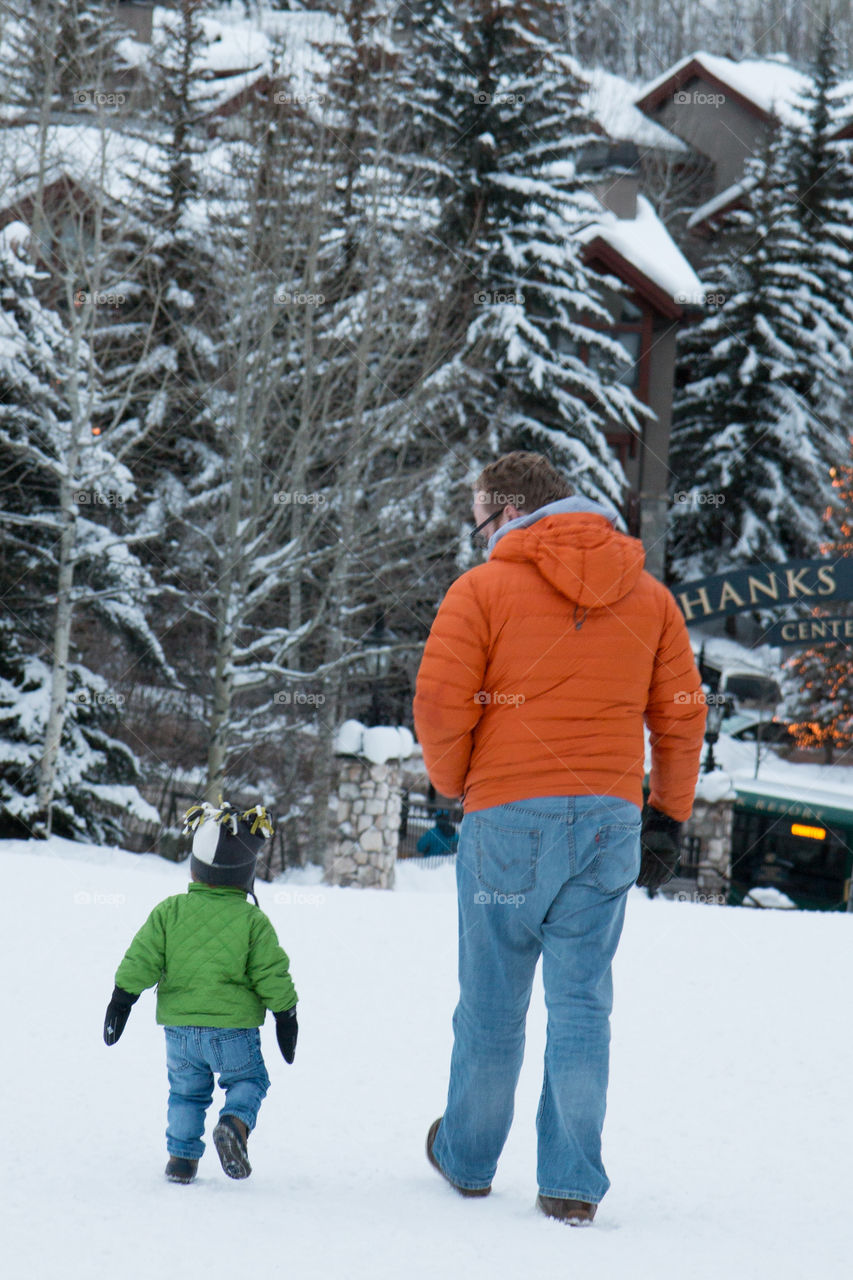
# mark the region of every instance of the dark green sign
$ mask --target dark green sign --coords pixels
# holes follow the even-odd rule
[[[853,645],[853,616],[839,616],[837,617],[815,617],[790,619],[776,623],[764,633],[764,643],[777,646],[798,645],[815,646],[833,644]]]
[[[776,565],[757,565],[689,582],[674,589],[674,594],[687,622],[705,621],[748,610],[790,606],[796,604],[821,605],[830,600],[853,600],[853,556],[833,559],[798,560]],[[793,639],[790,643],[807,643]]]

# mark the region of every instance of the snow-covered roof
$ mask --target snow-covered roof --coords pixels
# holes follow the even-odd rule
[[[267,64],[270,57],[270,39],[255,19],[237,18],[225,11],[214,16],[210,14],[200,14],[200,21],[205,33],[205,40],[201,47],[202,55],[202,64],[206,70],[216,73],[233,72],[258,68]],[[157,41],[165,24],[174,24],[179,15],[175,9],[158,6],[153,11],[152,26],[153,40]]]
[[[329,62],[317,46],[334,43],[345,44],[349,38],[345,24],[338,14],[316,10],[298,11],[276,11],[263,6],[249,19],[242,7],[224,5],[201,16],[206,39],[200,47],[199,67],[211,79],[210,92],[204,101],[208,109],[215,111],[244,91],[265,74],[283,77],[294,99],[317,100],[317,79],[322,81]],[[142,43],[127,35],[119,41],[119,52],[125,63],[144,72],[151,60],[153,46],[161,36],[165,25],[176,20],[176,10],[157,5],[152,15],[152,44]]]
[[[782,58],[746,59],[736,62],[729,58],[704,51],[698,51],[687,56],[647,84],[635,100],[639,106],[681,75],[692,63],[703,69],[717,80],[727,85],[742,98],[752,103],[761,111],[775,116],[787,122],[795,123],[799,118],[798,107],[799,97],[811,84],[810,78]]]
[[[755,186],[755,179],[747,178],[731,185],[697,208],[688,220],[687,226],[692,229],[711,219],[716,214],[726,210],[740,201]]]
[[[599,68],[579,73],[588,81],[589,89],[581,103],[592,118],[597,121],[609,138],[615,141],[632,141],[641,149],[655,149],[684,154],[689,153],[689,147],[679,138],[643,114],[634,104],[637,97],[639,85],[621,77]]]
[[[753,778],[752,773],[736,772],[732,780],[735,789],[741,796],[763,796],[783,801],[790,804],[798,803],[808,810],[840,809],[853,815],[853,792],[849,783],[853,777],[853,769],[842,766],[824,766],[825,769],[837,769],[840,776],[836,778],[824,778],[804,777],[802,772],[815,766],[791,764],[774,755],[759,767],[759,778]],[[751,745],[753,758],[755,748]]]
[[[585,227],[579,234],[583,242],[588,244],[597,239],[601,239],[657,286],[677,304],[699,306],[704,304],[706,289],[646,197],[639,195],[637,199],[637,213],[633,219],[620,218],[603,208],[600,220]]]

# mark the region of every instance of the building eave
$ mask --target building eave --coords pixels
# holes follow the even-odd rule
[[[678,302],[628,258],[607,241],[603,235],[597,234],[584,245],[584,261],[593,267],[598,263],[630,287],[664,318],[674,321],[684,321],[693,313],[702,311],[702,305]]]
[[[721,91],[745,110],[764,122],[772,121],[774,116],[713,72],[709,70],[700,57],[694,57],[685,63],[676,67],[668,77],[636,101],[637,108],[650,115],[666,100],[692,79],[703,78],[713,87]]]

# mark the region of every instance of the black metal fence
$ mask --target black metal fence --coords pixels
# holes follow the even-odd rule
[[[402,798],[398,851],[398,859],[410,859],[426,869],[455,863],[455,845],[458,841],[458,828],[462,818],[462,809],[438,801],[410,798],[409,793],[404,791]],[[454,848],[445,854],[426,854],[417,847],[423,836],[435,827],[438,813],[446,813],[455,831],[456,841],[451,840]]]
[[[694,835],[683,837],[681,848],[681,854],[678,875],[683,878],[697,880],[702,850],[701,837]]]

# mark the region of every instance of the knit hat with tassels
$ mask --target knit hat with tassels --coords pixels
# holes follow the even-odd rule
[[[211,885],[227,885],[241,888],[254,896],[253,889],[256,861],[264,840],[273,834],[273,827],[265,809],[259,805],[242,813],[225,801],[216,807],[206,802],[189,808],[184,817],[184,833],[193,833],[191,872],[196,879]]]

